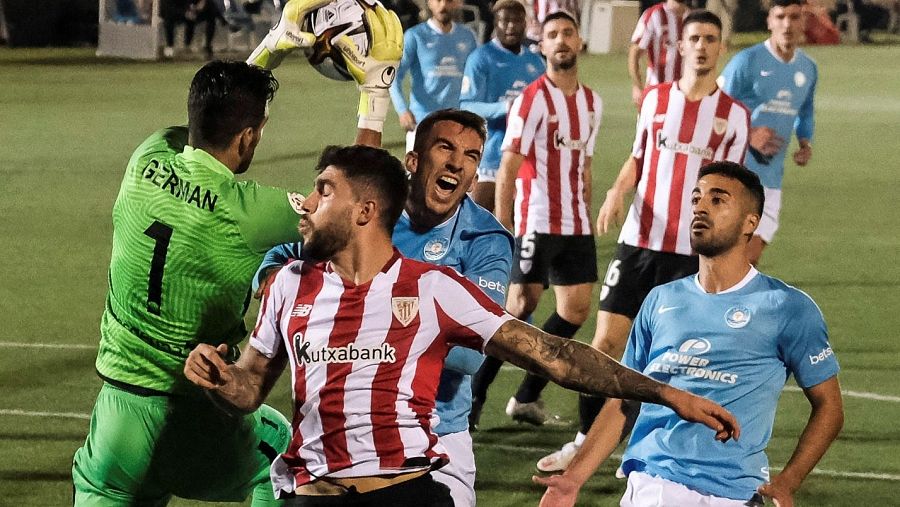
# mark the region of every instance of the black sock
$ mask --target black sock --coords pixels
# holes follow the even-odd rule
[[[516,400],[521,403],[528,403],[533,402],[539,399],[542,391],[549,381],[545,378],[528,373],[523,380],[515,396]],[[555,312],[547,319],[542,328],[544,332],[565,338],[572,338],[581,326],[566,321]]]
[[[607,399],[603,397],[597,397],[584,394],[580,394],[578,406],[579,408],[580,430],[582,434],[587,435],[593,423]]]
[[[497,375],[504,361],[487,355],[482,365],[473,377],[472,384],[472,391],[473,401],[484,403],[486,399],[486,394],[489,387]]]

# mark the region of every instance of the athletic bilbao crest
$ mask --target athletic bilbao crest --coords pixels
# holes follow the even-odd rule
[[[419,297],[392,297],[392,311],[395,318],[405,327],[415,318],[419,310]]]
[[[718,118],[714,119],[713,129],[717,135],[722,135],[727,131],[728,122],[726,119]]]

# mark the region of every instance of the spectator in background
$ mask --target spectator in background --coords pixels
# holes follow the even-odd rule
[[[216,23],[222,16],[214,2],[210,0],[163,0],[160,6],[160,15],[163,20],[166,43],[164,50],[164,57],[169,58],[174,57],[174,47],[175,27],[180,23],[185,23],[184,40],[185,47],[189,47],[193,41],[194,31],[197,23],[206,22],[204,45],[205,56],[210,59],[213,57],[212,42],[215,35]]]

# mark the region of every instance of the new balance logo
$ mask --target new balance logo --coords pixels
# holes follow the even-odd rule
[[[313,305],[307,304],[298,304],[292,311],[290,315],[292,317],[307,317],[310,313]]]

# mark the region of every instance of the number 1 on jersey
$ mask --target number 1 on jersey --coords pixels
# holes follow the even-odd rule
[[[172,228],[158,221],[154,221],[143,233],[156,241],[149,271],[147,306],[147,311],[159,316],[161,313],[161,299],[163,274],[167,255],[167,251],[173,230]]]

